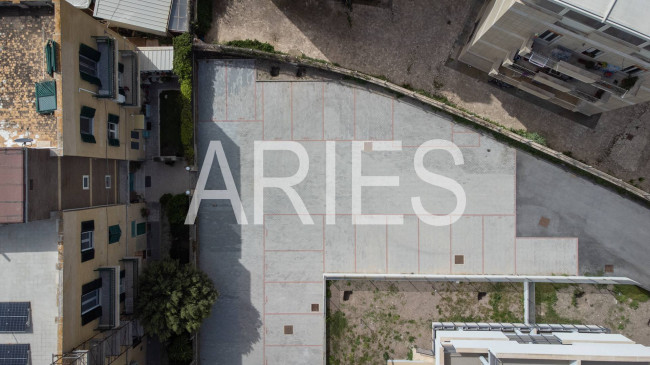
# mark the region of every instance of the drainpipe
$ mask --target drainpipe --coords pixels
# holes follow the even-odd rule
[[[23,143],[23,147],[24,171],[24,189],[23,220],[26,224],[28,222],[29,194],[29,188],[28,183],[29,185],[28,174],[28,150]]]

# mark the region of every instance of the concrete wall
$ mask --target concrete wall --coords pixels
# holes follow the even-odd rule
[[[58,297],[57,292],[60,282],[60,272],[57,268],[58,257],[57,246],[58,225],[56,218],[21,224],[0,226],[0,278],[3,278],[0,293],[0,301],[30,302],[32,326],[26,333],[0,333],[0,343],[7,344],[30,344],[31,364],[49,364],[52,359],[52,354],[56,353],[59,345],[57,330],[57,319],[59,315]]]
[[[63,212],[64,261],[63,284],[64,297],[63,302],[63,313],[64,317],[63,332],[63,351],[68,352],[97,333],[98,319],[81,326],[81,289],[82,285],[98,278],[98,273],[94,270],[106,266],[121,266],[120,259],[135,255],[137,239],[131,237],[129,231],[131,223],[129,219],[140,215],[140,211],[144,204],[135,204],[127,206],[121,205]],[[81,221],[94,220],[94,242],[95,254],[93,259],[81,263],[80,237],[81,233]],[[119,224],[122,231],[120,242],[108,244],[108,226]],[[146,234],[138,239],[144,239],[146,248]]]
[[[139,114],[139,107],[124,107],[112,100],[96,98],[91,92],[98,92],[98,87],[81,79],[79,72],[79,46],[81,42],[96,49],[96,42],[93,36],[109,36],[114,38],[116,46],[119,50],[135,50],[135,46],[129,42],[125,38],[110,30],[90,16],[62,1],[60,6],[61,28],[62,35],[61,58],[70,62],[62,62],[62,72],[65,76],[62,83],[63,95],[63,155],[69,155],[95,157],[104,157],[114,159],[144,159],[144,152],[143,147],[138,151],[130,150],[130,133],[134,126],[132,114]],[[80,137],[79,116],[82,106],[87,106],[96,109],[94,121],[94,135],[97,143],[84,143]],[[120,116],[119,129],[120,147],[109,146],[107,139],[107,122],[108,114],[114,114]],[[91,91],[84,91],[79,88]]]

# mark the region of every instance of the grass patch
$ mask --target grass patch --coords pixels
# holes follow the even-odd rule
[[[330,316],[326,320],[329,332],[330,335],[338,339],[346,330],[348,325],[347,320],[344,313],[338,310]]]
[[[181,121],[182,97],[180,91],[176,90],[164,90],[159,95],[159,103],[160,135],[160,154],[163,156],[183,156],[183,147],[180,136],[181,126]]]
[[[555,309],[558,299],[557,294],[557,290],[569,287],[571,284],[535,283],[535,303],[544,314],[537,313],[537,322],[540,323],[576,324],[581,321],[560,316]]]
[[[647,291],[635,285],[623,285],[617,284],[612,287],[618,301],[621,302],[626,302],[628,299],[633,301],[640,302],[647,302],[650,298],[650,292]]]
[[[253,49],[265,52],[279,54],[283,54],[280,52],[275,50],[274,46],[268,43],[259,41],[256,39],[253,40],[249,39],[243,40],[234,40],[223,43],[228,46],[243,48]]]

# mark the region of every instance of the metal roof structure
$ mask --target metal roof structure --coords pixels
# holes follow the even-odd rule
[[[172,45],[167,47],[138,47],[138,54],[141,72],[167,71],[171,71],[173,67],[173,61],[174,53]]]
[[[554,0],[556,3],[564,5],[594,17],[598,18],[601,22],[606,23],[647,38],[650,38],[650,24],[647,20],[650,16],[650,9],[647,0]]]
[[[152,33],[164,35],[167,33],[167,28],[171,10],[172,0],[96,0],[93,16],[99,18],[105,19],[114,24],[108,25],[116,25],[131,29]]]

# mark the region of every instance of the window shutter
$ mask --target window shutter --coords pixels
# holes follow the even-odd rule
[[[85,106],[82,106],[80,115],[84,117],[90,118],[94,118],[95,114],[95,110],[96,109]]]
[[[91,221],[85,221],[81,222],[81,231],[83,232],[90,231],[94,231],[94,220],[89,220]]]
[[[82,295],[87,294],[92,291],[94,290],[102,287],[102,279],[100,278],[93,281],[87,283],[82,286]]]
[[[109,227],[109,244],[119,242],[121,235],[121,229],[119,225],[114,225]]]
[[[112,114],[108,114],[108,122],[111,123],[118,124],[119,122],[119,116]]]
[[[96,143],[96,140],[94,136],[89,134],[81,133],[81,138],[83,142],[90,143]]]
[[[142,235],[146,233],[146,222],[142,222],[137,224],[137,236]]]
[[[84,44],[80,44],[79,53],[79,54],[84,56],[96,62],[98,62],[99,61],[101,57],[101,53],[93,48]]]
[[[131,237],[135,237],[136,235],[136,223],[137,222],[133,221],[131,223]]]
[[[119,147],[120,146],[120,142],[119,139],[108,138],[108,144],[111,146]]]
[[[84,251],[81,252],[81,262],[85,262],[94,259],[95,248]]]
[[[87,74],[83,72],[80,72],[80,75],[81,79],[88,82],[98,86],[100,87],[102,86],[101,81],[100,79],[92,75]]]
[[[98,318],[100,318],[102,314],[102,307],[100,306],[96,308],[85,314],[81,316],[82,318],[82,326],[87,324]]]

